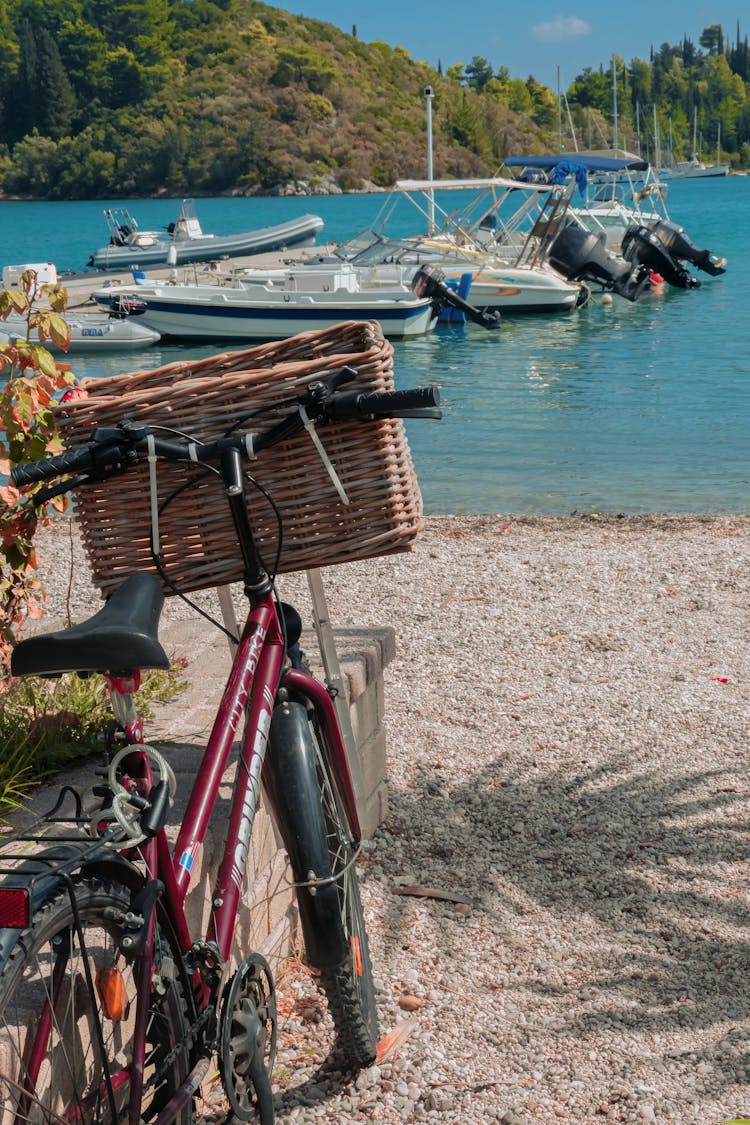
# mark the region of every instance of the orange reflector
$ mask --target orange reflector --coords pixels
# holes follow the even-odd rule
[[[362,977],[362,965],[361,952],[359,938],[353,935],[350,940],[354,961],[355,972],[358,977]]]
[[[0,927],[24,929],[29,925],[30,917],[28,888],[0,888]]]
[[[125,1017],[127,1008],[127,999],[124,982],[120,971],[115,968],[99,968],[96,975],[96,987],[102,1005],[103,1015],[114,1022],[119,1022]]]

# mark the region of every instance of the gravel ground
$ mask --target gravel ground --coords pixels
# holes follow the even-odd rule
[[[399,654],[386,673],[386,715],[389,732],[390,812],[365,854],[361,875],[383,1033],[402,1032],[401,1046],[352,1082],[317,1066],[319,1055],[281,1046],[280,1069],[293,1068],[296,1087],[280,1104],[279,1122],[435,1121],[449,1123],[649,1122],[712,1125],[750,1113],[750,1014],[748,902],[748,774],[745,760],[750,732],[750,518],[433,517],[411,554],[340,567],[325,574],[332,620],[339,625],[394,625]],[[327,1021],[300,969],[289,974],[293,997],[287,1029],[319,1042]],[[60,568],[45,567],[54,605],[64,605],[67,568],[59,538],[39,553]],[[76,565],[74,616],[91,598],[82,565]],[[283,595],[304,598],[300,576],[282,580]],[[416,885],[439,896],[400,893]]]

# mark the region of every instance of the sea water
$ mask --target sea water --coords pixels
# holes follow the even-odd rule
[[[406,423],[427,513],[484,512],[519,513],[621,512],[732,513],[750,508],[750,178],[733,177],[672,183],[668,203],[671,218],[683,226],[693,242],[728,258],[727,274],[713,279],[701,274],[702,288],[686,291],[665,288],[633,305],[615,296],[609,304],[596,295],[584,308],[565,313],[506,316],[497,332],[470,324],[441,326],[428,336],[393,342],[396,386],[434,383],[440,388],[444,420]],[[107,201],[60,203],[0,202],[0,265],[52,260],[59,270],[79,270],[107,236],[102,213]],[[375,222],[385,196],[372,194],[300,199],[200,199],[195,205],[204,230],[222,234],[276,223],[308,211],[325,220],[324,240],[343,240]],[[71,358],[78,375],[93,376],[154,367],[188,354],[201,357],[223,349],[220,344],[197,347],[164,344],[141,352]],[[162,229],[177,216],[177,200],[138,200],[112,203],[129,207],[142,229]],[[419,215],[400,210],[392,217],[394,234],[424,229]]]

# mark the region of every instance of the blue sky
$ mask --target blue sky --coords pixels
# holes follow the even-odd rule
[[[380,40],[404,47],[414,59],[425,60],[436,66],[440,60],[444,72],[453,62],[469,62],[473,56],[484,57],[495,69],[506,65],[512,77],[526,78],[531,74],[554,90],[559,66],[561,84],[565,89],[586,66],[607,65],[614,52],[629,61],[636,56],[648,60],[652,44],[656,50],[665,42],[675,45],[686,33],[696,45],[704,27],[718,22],[733,43],[739,17],[742,36],[750,33],[750,19],[742,20],[737,0],[629,0],[615,4],[577,0],[510,0],[463,0],[291,0],[275,5],[295,14],[328,21],[350,34],[355,24],[360,41]]]

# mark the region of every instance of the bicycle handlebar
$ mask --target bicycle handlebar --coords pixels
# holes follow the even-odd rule
[[[149,427],[124,421],[114,428],[95,429],[92,441],[43,460],[12,466],[11,479],[17,487],[55,479],[75,473],[99,474],[107,470],[116,471],[136,462],[138,453],[145,450],[151,435],[155,454],[173,460],[219,460],[226,449],[235,449],[241,453],[269,448],[303,428],[301,413],[297,411],[263,434],[245,433],[226,437],[210,443],[193,442],[189,445],[156,437]],[[357,391],[340,391],[335,388],[355,376],[351,369],[343,368],[327,382],[311,385],[306,394],[297,400],[312,421],[333,422],[403,417],[440,419],[442,414],[438,408],[439,394],[437,387],[431,387],[365,394]],[[93,477],[70,482],[71,489]]]

